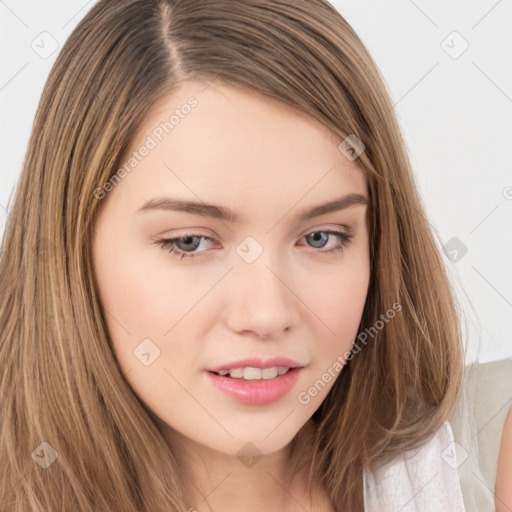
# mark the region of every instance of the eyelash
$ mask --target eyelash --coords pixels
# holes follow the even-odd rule
[[[169,253],[171,253],[181,259],[185,257],[196,257],[203,253],[188,253],[179,249],[175,245],[175,241],[183,240],[187,238],[194,237],[211,241],[213,239],[207,236],[192,234],[183,235],[185,236],[169,239],[164,239],[156,240],[155,244],[162,247],[162,249],[167,249]],[[315,233],[322,233],[336,236],[340,242],[333,248],[325,251],[320,250],[316,251],[322,254],[332,254],[341,251],[346,248],[351,241],[354,235],[332,230],[317,230],[304,235],[306,237]]]

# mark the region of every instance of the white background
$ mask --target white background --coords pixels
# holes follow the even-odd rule
[[[417,181],[431,222],[441,247],[454,237],[468,248],[465,255],[457,248],[457,262],[445,257],[467,319],[468,358],[483,362],[512,357],[512,278],[511,261],[512,177],[511,168],[512,122],[512,69],[510,65],[512,49],[512,0],[458,1],[364,0],[336,1],[333,4],[354,28],[367,46],[381,71],[391,96],[406,139]],[[9,200],[18,178],[34,115],[45,80],[63,43],[80,20],[95,3],[75,0],[38,2],[32,1],[0,0],[0,155],[0,237],[9,213]],[[60,44],[58,50],[46,59],[41,58],[30,46],[45,30]],[[459,55],[466,43],[468,48]]]

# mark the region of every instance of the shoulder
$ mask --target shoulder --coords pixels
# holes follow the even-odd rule
[[[512,478],[512,410],[510,410],[504,426],[501,438],[501,446],[499,455],[495,491],[495,503],[497,512],[502,512],[509,511],[512,504],[512,489],[510,485]]]
[[[380,468],[374,473],[364,472],[365,512],[389,512],[399,510],[403,512],[411,512],[419,510],[433,512],[465,512],[457,471],[456,454],[452,430],[448,422],[445,422],[437,432],[419,449],[403,452],[390,463]]]

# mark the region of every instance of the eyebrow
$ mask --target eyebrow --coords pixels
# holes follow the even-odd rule
[[[162,210],[179,211],[217,219],[230,223],[239,223],[243,221],[243,217],[224,207],[207,203],[170,197],[152,198],[144,204],[137,213],[153,210]],[[368,199],[360,194],[350,193],[326,203],[310,207],[302,210],[298,216],[298,221],[305,221],[326,214],[331,213],[345,209],[355,205],[369,205]]]

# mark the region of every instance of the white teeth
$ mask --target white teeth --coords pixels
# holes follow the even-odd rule
[[[246,380],[258,380],[262,379],[262,369],[258,368],[249,367],[245,367],[243,370],[243,378]]]
[[[229,374],[229,377],[248,380],[266,380],[275,378],[275,377],[283,375],[288,372],[290,368],[286,367],[276,366],[274,367],[261,369],[252,367],[239,368],[235,368],[227,370],[219,370],[218,374],[224,376]]]
[[[261,373],[262,379],[270,379],[275,377],[278,376],[278,367],[270,367],[272,368],[268,368],[262,369]]]
[[[229,372],[230,376],[234,378],[242,378],[244,377],[244,373],[243,368],[236,368],[234,369],[230,369]]]

